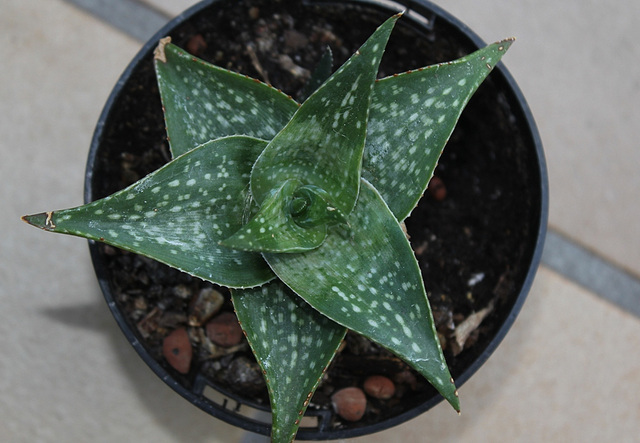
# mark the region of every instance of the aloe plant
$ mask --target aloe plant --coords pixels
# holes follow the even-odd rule
[[[147,256],[197,277],[231,288],[234,307],[247,339],[266,378],[273,413],[272,440],[293,441],[304,410],[349,328],[394,352],[427,379],[458,412],[459,398],[439,343],[419,267],[401,225],[421,198],[443,149],[467,101],[513,42],[505,39],[457,60],[375,80],[386,43],[399,14],[386,21],[344,65],[326,79],[315,80],[319,86],[300,104],[271,86],[201,61],[163,39],[156,50],[154,60],[173,160],[124,190],[80,207],[22,217],[25,221],[44,230],[89,238]]]

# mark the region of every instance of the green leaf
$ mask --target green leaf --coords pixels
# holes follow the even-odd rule
[[[314,392],[346,333],[346,329],[320,314],[290,291],[278,280],[258,288],[232,292],[232,298],[236,312],[252,349],[265,374],[272,408],[272,442],[289,442],[293,440],[302,417]]]
[[[486,47],[455,61],[432,66],[383,79],[376,83],[370,113],[362,176],[376,187],[398,220],[406,218],[416,205],[426,188],[441,154],[464,108],[472,95],[511,45],[514,40],[505,40]]]
[[[264,254],[267,261],[279,278],[313,307],[336,322],[369,338],[392,351],[422,374],[459,411],[459,400],[440,346],[418,264],[407,239],[398,222],[375,189],[364,179],[357,205],[349,217],[349,226],[339,225],[331,229],[325,241],[319,248],[301,254]]]
[[[298,107],[297,103],[279,91],[254,79],[217,67],[201,60],[163,39],[156,51],[155,64],[157,78],[165,114],[166,127],[172,154],[176,157],[208,141],[231,135],[245,135],[270,140],[284,127]]]
[[[234,250],[222,247],[218,243],[241,228],[252,163],[267,143],[258,139],[236,136],[216,140],[205,144],[175,159],[126,189],[105,198],[77,208],[25,217],[26,221],[45,230],[79,236],[104,242],[117,247],[147,256],[190,274],[212,282],[231,287],[253,287],[271,280],[274,276],[260,254]]]
[[[378,66],[390,33],[398,16],[394,16],[379,27],[357,52],[312,95],[301,106],[284,129],[277,134],[257,160],[251,174],[251,187],[254,198],[260,204],[269,192],[288,179],[295,178],[323,189],[330,195],[333,205],[347,215],[352,209],[357,198],[369,106]]]
[[[222,245],[231,248],[248,251],[273,252],[300,252],[316,248],[324,241],[327,231],[327,223],[304,227],[298,224],[291,208],[294,199],[294,195],[300,186],[298,180],[287,180],[283,185],[269,196],[263,203],[258,212],[249,222],[228,238],[221,242]]]

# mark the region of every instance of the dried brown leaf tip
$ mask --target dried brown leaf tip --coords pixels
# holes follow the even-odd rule
[[[157,60],[166,63],[167,61],[166,57],[165,48],[167,44],[171,43],[171,37],[168,36],[161,39],[160,40],[157,47],[155,48],[154,53],[154,60]]]

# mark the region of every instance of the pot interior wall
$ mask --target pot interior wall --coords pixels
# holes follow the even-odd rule
[[[448,196],[440,201],[427,194],[406,224],[422,269],[439,330],[447,344],[445,350],[454,378],[464,381],[493,346],[527,291],[519,297],[534,258],[541,218],[540,163],[527,119],[504,75],[494,71],[469,103],[435,173],[445,184]],[[218,1],[201,10],[197,16],[179,24],[170,34],[175,44],[198,52],[198,56],[221,66],[270,82],[295,98],[305,81],[283,67],[283,55],[302,68],[312,70],[327,45],[331,45],[338,67],[392,12],[380,7],[367,8],[343,3],[327,5],[273,1]],[[153,326],[167,332],[185,322],[179,311],[188,309],[188,295],[208,285],[150,260],[124,253],[103,245],[94,245],[96,259],[118,309],[124,314],[125,326],[142,344],[144,351],[182,387],[198,396],[205,385],[213,385],[226,394],[258,408],[267,409],[266,391],[253,392],[251,385],[241,394],[237,391],[241,381],[221,375],[221,364],[202,358],[186,376],[176,373],[161,357],[161,337],[145,329]],[[151,53],[140,57],[131,76],[113,99],[112,110],[99,132],[90,166],[94,167],[88,183],[90,199],[102,198],[132,183],[170,160]],[[473,40],[444,19],[428,14],[426,20],[414,21],[409,13],[396,25],[381,65],[381,76],[455,59],[476,49]],[[355,423],[341,422],[323,407],[318,407],[320,433],[301,430],[300,438],[334,438],[362,433],[364,429],[387,427],[433,406],[439,399],[434,390],[423,381],[406,389],[401,401],[374,405],[363,421]],[[352,351],[338,357],[332,369],[352,371],[345,376],[328,374],[333,386],[317,390],[317,404],[330,395],[330,390],[344,383],[355,383],[373,367],[359,352]],[[456,343],[452,326],[463,322],[470,314],[491,306],[491,312],[462,347]],[[153,303],[166,307],[174,316],[154,318]],[[385,354],[379,354],[377,370],[388,371]],[[198,405],[211,412],[205,399]],[[357,349],[358,337],[348,338]],[[266,427],[250,428],[264,433]]]

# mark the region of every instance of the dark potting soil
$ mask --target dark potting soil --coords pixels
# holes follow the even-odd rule
[[[497,90],[501,85],[491,76],[481,87],[464,112],[436,170],[437,188],[433,185],[405,224],[421,267],[443,347],[454,379],[481,353],[505,319],[527,271],[531,254],[528,245],[537,228],[529,223],[537,205],[536,178],[527,172],[527,164],[537,161],[527,146],[526,136],[510,108],[510,99]],[[264,80],[296,98],[328,44],[332,49],[336,68],[349,57],[390,14],[351,6],[295,6],[283,1],[233,1],[207,10],[176,29],[171,35],[175,44],[214,64]],[[100,248],[112,278],[111,285],[117,303],[149,352],[188,388],[198,373],[204,374],[210,381],[255,403],[269,405],[263,378],[246,343],[226,350],[211,344],[204,329],[204,322],[188,322],[195,302],[202,289],[214,287],[226,296],[221,311],[233,311],[227,291],[148,259],[104,245]],[[108,120],[92,180],[94,199],[104,197],[134,182],[167,162],[170,158],[152,60],[150,55],[136,67],[136,73],[116,100],[113,113]],[[359,423],[339,426],[359,426],[403,413],[436,393],[427,382],[396,357],[360,336],[350,333],[310,404],[310,408],[330,409],[330,396],[338,387],[361,386],[368,375],[386,375],[396,383],[396,395],[388,400],[369,399],[368,411]],[[418,30],[404,17],[396,25],[380,67],[380,77],[457,58],[475,50],[472,44],[443,21],[434,21],[429,30]],[[173,370],[162,356],[163,337],[180,327],[187,327],[194,351],[189,373],[183,375]]]

